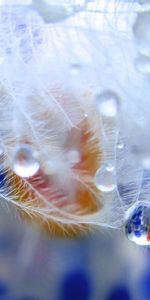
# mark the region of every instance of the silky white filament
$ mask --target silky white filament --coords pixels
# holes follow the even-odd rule
[[[0,192],[1,198],[17,207],[21,211],[28,215],[34,216],[51,226],[49,222],[55,222],[65,229],[65,225],[82,227],[84,223],[117,228],[124,226],[126,212],[137,203],[144,201],[149,203],[150,179],[150,139],[149,135],[150,121],[150,103],[149,99],[150,83],[150,9],[149,1],[104,1],[100,0],[86,1],[57,1],[35,0],[26,4],[20,1],[16,5],[11,1],[0,6],[0,136],[3,153],[2,171],[4,170],[6,183],[0,186]],[[87,194],[97,202],[97,208],[86,208],[86,200]],[[93,166],[97,161],[97,169]],[[83,191],[87,193],[84,197]]]

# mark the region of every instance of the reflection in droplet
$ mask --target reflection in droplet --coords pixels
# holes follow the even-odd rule
[[[150,206],[149,204],[144,202],[141,202],[136,204],[127,211],[125,218],[125,232],[128,239],[138,245],[150,245]]]
[[[120,150],[122,150],[124,148],[124,144],[120,142],[120,143],[117,144],[117,148]]]
[[[136,21],[133,27],[133,32],[136,44],[137,49],[139,53],[144,55],[149,56],[150,54],[150,12],[142,12],[138,14]]]
[[[109,162],[106,166],[106,169],[108,172],[111,171],[109,172],[114,171],[114,165],[110,163]]]
[[[38,161],[37,158],[37,154],[29,145],[23,144],[24,145],[20,145],[16,150],[13,158],[13,162],[12,164],[13,170],[18,176],[23,177],[30,177],[36,174],[39,169],[40,166]]]
[[[150,74],[150,57],[144,56],[142,55],[138,57],[135,61],[135,66],[136,70],[144,74]]]
[[[57,0],[32,0],[32,4],[33,6],[38,12],[46,23],[53,23],[62,21],[78,12],[83,9],[85,5],[85,1],[83,0],[78,1],[78,2],[69,0],[71,1],[61,0],[63,1]]]
[[[110,170],[111,169],[107,169],[107,167],[103,167],[99,169],[98,169],[95,176],[95,182],[96,186],[100,191],[105,192],[112,192],[116,187],[116,175],[114,169],[114,168]]]
[[[115,92],[111,91],[107,91],[103,93],[96,93],[95,96],[95,103],[98,110],[101,115],[107,117],[116,117],[117,113],[118,113],[119,99],[118,95]]]

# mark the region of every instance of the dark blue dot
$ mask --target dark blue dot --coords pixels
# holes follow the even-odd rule
[[[90,297],[91,292],[90,281],[88,274],[83,270],[75,270],[65,276],[65,277],[62,284],[62,290],[61,299],[64,300],[88,300]]]
[[[133,224],[137,226],[141,225],[141,220],[140,219],[136,217],[137,218],[133,219]]]
[[[2,297],[8,295],[9,291],[9,286],[8,288],[7,284],[1,281],[0,282],[0,297]]]
[[[6,183],[6,173],[5,173],[1,171],[0,174],[0,188],[4,186]]]
[[[131,234],[132,233],[132,229],[130,225],[128,223],[125,228],[127,234]]]
[[[135,236],[137,237],[141,237],[142,236],[142,232],[140,231],[134,231]]]
[[[108,300],[131,300],[131,296],[129,291],[127,287],[125,286],[120,286],[118,287],[117,287],[113,290],[112,290],[107,299]]]

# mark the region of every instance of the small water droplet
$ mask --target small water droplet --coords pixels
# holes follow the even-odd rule
[[[134,37],[136,44],[137,49],[139,53],[144,55],[149,56],[150,52],[150,12],[140,12],[137,17],[137,18],[133,27],[133,31]]]
[[[96,93],[95,96],[95,103],[97,107],[98,110],[102,116],[109,117],[116,117],[117,113],[118,113],[119,99],[119,98],[115,92],[111,91],[107,91],[103,93]]]
[[[140,72],[141,73],[146,74],[150,74],[150,57],[144,56],[142,55],[138,57],[135,61],[135,66],[136,70]]]
[[[142,162],[143,169],[148,170],[150,170],[150,154],[147,156],[143,157]]]
[[[30,177],[36,174],[39,169],[40,166],[38,161],[37,158],[37,154],[29,145],[25,144],[21,145],[16,149],[13,159],[13,163],[12,166],[14,171],[18,176],[23,177]]]
[[[128,239],[138,245],[146,246],[144,245],[150,245],[150,206],[148,203],[140,202],[138,203],[137,203],[126,212],[125,219],[125,233]]]
[[[124,148],[124,144],[120,142],[120,143],[117,144],[117,148],[120,150],[122,150]]]
[[[80,11],[85,7],[85,1],[83,0],[78,1],[54,0],[32,0],[32,4],[33,6],[38,12],[46,23],[53,23],[62,21]]]
[[[113,164],[109,163],[106,165],[106,170],[112,172],[110,171],[114,171],[115,168]]]
[[[98,169],[95,176],[95,183],[98,189],[103,192],[112,192],[116,187],[116,175],[114,169],[114,168],[110,170],[105,167],[101,167],[103,168]]]

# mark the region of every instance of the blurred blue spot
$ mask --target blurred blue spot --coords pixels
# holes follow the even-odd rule
[[[129,291],[126,286],[120,286],[116,287],[116,288],[112,290],[107,299],[108,300],[131,300],[131,296],[129,292]],[[143,300],[145,300],[144,297]]]
[[[39,298],[30,296],[29,297],[25,296],[19,298],[18,297],[16,298],[12,298],[4,299],[5,300],[41,300]]]
[[[91,291],[90,280],[88,274],[83,270],[75,270],[66,275],[63,281],[62,291],[61,298],[63,300],[86,300],[90,298]]]
[[[140,289],[141,299],[148,300],[150,299],[150,270],[149,270],[144,273],[146,274],[143,274],[140,280],[140,285],[139,283]]]
[[[8,295],[9,291],[9,288],[6,283],[5,283],[1,281],[0,282],[0,300],[2,296],[3,297],[7,295]]]
[[[0,188],[2,188],[6,183],[6,173],[1,171],[0,174]]]

